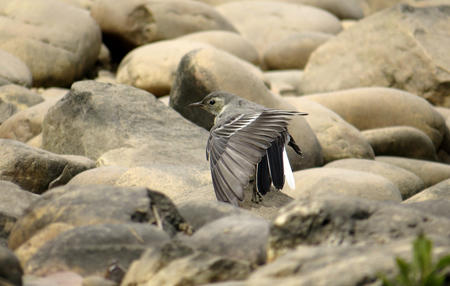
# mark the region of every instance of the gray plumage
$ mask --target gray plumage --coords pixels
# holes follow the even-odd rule
[[[243,99],[235,95],[221,91],[217,91],[207,95],[202,101],[189,105],[200,107],[215,115],[215,125],[211,128],[206,150],[206,156],[209,160],[214,189],[218,200],[231,203],[236,205],[244,199],[244,189],[248,184],[250,179],[255,177],[255,186],[254,191],[260,196],[268,192],[272,183],[278,190],[283,187],[285,178],[284,174],[287,158],[285,148],[287,143],[299,154],[301,154],[300,148],[296,145],[287,130],[288,123],[293,115],[307,115],[301,112],[271,109]]]

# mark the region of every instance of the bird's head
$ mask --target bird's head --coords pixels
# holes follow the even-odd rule
[[[216,116],[222,112],[229,102],[230,103],[234,98],[235,100],[236,96],[232,94],[220,91],[216,91],[209,94],[200,101],[195,103],[189,104],[189,106],[194,107],[199,107],[203,109]]]

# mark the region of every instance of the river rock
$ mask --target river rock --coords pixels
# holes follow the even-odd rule
[[[7,248],[0,246],[0,281],[1,285],[10,286],[22,286],[22,281],[23,271],[19,261],[12,251]]]
[[[48,99],[40,103],[26,109],[20,111],[16,113],[3,122],[0,126],[0,138],[4,138],[11,139],[23,142],[26,142],[41,133],[42,129],[42,123],[47,112],[49,108],[53,106],[60,98],[54,97],[55,98]]]
[[[134,285],[141,286],[145,285],[148,286],[165,285],[169,286],[182,285],[203,285],[210,282],[218,282],[230,280],[243,280],[250,274],[251,268],[249,264],[244,261],[223,257],[212,254],[194,250],[190,247],[181,243],[172,241],[161,247],[146,251],[139,260],[133,262],[121,285],[124,286],[130,286]]]
[[[422,131],[430,137],[436,149],[440,146],[444,137],[446,130],[445,122],[441,115],[425,100],[411,93],[396,89],[372,87],[370,88],[359,88],[334,92],[310,95],[304,98],[315,101],[338,113],[342,118],[357,128],[361,130],[393,126],[407,126],[414,127]]]
[[[298,89],[299,91],[299,86],[301,77],[303,72],[300,70],[279,70],[277,71],[268,71],[264,72],[264,80],[270,84],[270,89],[273,93],[278,94],[282,96],[295,96],[299,94]]]
[[[399,204],[380,202],[330,193],[319,192],[292,202],[280,210],[278,217],[274,220],[270,230],[268,249],[268,256],[270,261],[300,245],[316,245],[333,246],[355,244],[369,245],[382,244],[399,239],[417,235],[421,233],[432,234],[449,238],[450,232],[450,220],[439,216],[433,216],[428,213]]]
[[[0,246],[4,244],[3,241],[7,239],[15,223],[23,214],[25,210],[32,202],[36,200],[39,196],[23,190],[18,186],[10,182],[0,180]]]
[[[395,258],[400,257],[409,262],[412,258],[412,243],[414,236],[388,242],[382,245],[346,245],[337,247],[323,246],[299,246],[279,258],[273,262],[258,269],[250,276],[245,285],[252,286],[268,286],[272,285],[295,286],[318,285],[334,285],[339,286],[381,284],[378,279],[381,272],[392,280],[398,273]],[[434,258],[443,257],[450,249],[448,238],[437,236],[431,236],[435,246],[433,253]],[[351,275],[343,275],[343,273],[351,273]]]
[[[170,105],[185,117],[199,125],[209,129],[213,123],[213,117],[204,110],[186,107],[188,104],[199,101],[210,92],[217,90],[224,90],[238,95],[246,99],[271,108],[295,110],[295,108],[287,103],[281,98],[273,95],[267,88],[262,80],[248,66],[249,64],[227,53],[214,49],[204,49],[193,51],[185,55],[181,61],[177,71],[176,79],[170,95]],[[294,169],[305,168],[322,164],[322,153],[316,137],[304,118],[298,116],[290,121],[289,130],[294,139],[302,149],[304,154],[303,158],[290,153],[291,165]]]
[[[305,118],[315,133],[322,148],[323,156],[325,163],[344,158],[359,158],[374,159],[374,152],[370,145],[358,129],[341,118],[338,114],[318,103],[301,97],[290,96],[283,98],[298,109],[309,113]]]
[[[450,56],[446,51],[446,47],[450,45],[450,6],[415,7],[405,4],[382,11],[362,20],[357,24],[339,34],[337,37],[328,41],[313,53],[308,62],[302,82],[302,92],[307,93],[325,92],[367,86],[379,86],[399,88],[421,96],[438,105],[450,106],[450,97],[448,97],[448,83],[450,79]]]
[[[57,223],[63,223],[78,227],[83,225],[133,223],[131,222],[153,224],[173,235],[178,231],[184,231],[189,232],[189,227],[184,221],[171,201],[163,194],[143,188],[131,188],[108,186],[96,186],[92,185],[82,186],[69,185],[53,189],[45,194],[30,207],[24,216],[19,219],[13,229],[9,238],[9,247],[15,249],[23,244],[46,226]]]
[[[61,234],[41,247],[27,262],[24,268],[26,273],[43,276],[59,271],[74,271],[82,276],[95,275],[102,275],[107,271],[110,264],[115,263],[126,269],[127,269],[131,262],[139,258],[146,249],[160,246],[169,240],[169,236],[163,231],[152,225],[139,223],[129,223],[127,224],[104,224],[81,226],[65,232]]]
[[[19,1],[7,0],[0,3],[0,12],[3,16],[0,27],[0,48],[18,57],[30,68],[35,86],[68,86],[75,80],[83,76],[94,64],[99,54],[101,43],[101,32],[96,22],[90,17],[89,12],[56,0],[45,0],[39,1],[29,0]]]
[[[293,191],[286,185],[282,191],[289,196],[295,199],[298,199],[316,192],[326,192],[337,193],[377,201],[385,201],[400,202],[402,198],[399,189],[389,180],[379,175],[357,170],[358,171],[341,168],[313,168],[304,170],[293,172],[296,187]]]
[[[408,126],[392,126],[389,127],[369,129],[362,132],[363,135],[372,147],[377,156],[385,155],[390,156],[396,156],[412,158],[435,161],[437,160],[436,150],[430,138],[422,131],[416,128]]]
[[[450,179],[447,179],[440,182],[425,189],[413,196],[408,199],[409,200],[404,201],[404,203],[412,203],[433,200],[439,201],[446,200],[450,201]]]
[[[245,261],[252,265],[263,265],[266,261],[266,247],[269,231],[269,222],[262,218],[252,216],[230,215],[210,222],[199,229],[190,237],[184,240],[188,245],[198,250],[234,259]]]
[[[24,87],[18,85],[12,84],[0,85],[0,124],[1,124],[14,114],[29,107],[30,107],[42,102],[44,99],[38,94]]]
[[[236,31],[232,24],[212,7],[208,5],[194,1],[169,0],[167,1],[143,0],[122,1],[106,0],[98,0],[93,3],[91,10],[92,16],[99,24],[105,37],[105,44],[110,47],[113,54],[124,54],[133,48],[138,46],[157,41],[171,39],[190,33],[207,30],[215,30]]]
[[[440,163],[423,160],[405,158],[390,156],[377,156],[376,159],[378,161],[388,163],[402,168],[412,172],[422,179],[425,183],[425,187],[429,187],[450,178],[450,166],[447,164]]]
[[[357,159],[343,159],[329,163],[325,167],[349,169],[351,170],[362,171],[379,175],[386,178],[397,186],[404,200],[416,194],[425,188],[424,182],[418,176],[411,172],[393,165],[373,160]]]
[[[267,46],[262,55],[265,67],[270,70],[297,69],[303,69],[307,63],[310,55],[315,49],[333,37],[332,35],[318,32],[303,32],[301,33],[295,33],[290,35],[285,38],[267,45]]]
[[[21,60],[15,56],[1,49],[0,50],[0,62],[2,62],[2,66],[0,68],[0,81],[4,81],[10,83],[29,87],[32,83],[32,75],[30,70],[26,64]]]
[[[2,153],[0,157],[0,179],[10,181],[17,184],[24,189],[34,193],[41,193],[52,187],[67,183],[75,175],[85,170],[95,167],[95,163],[91,160],[78,156],[62,156],[40,149],[31,147],[23,143],[14,140],[6,139],[0,139],[0,149],[2,149]]]

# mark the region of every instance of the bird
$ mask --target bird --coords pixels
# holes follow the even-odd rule
[[[252,203],[260,203],[266,193],[270,191],[272,185],[279,190],[283,188],[286,179],[290,188],[295,189],[295,183],[285,148],[288,144],[298,155],[302,156],[302,151],[288,132],[287,128],[289,120],[295,115],[307,115],[307,113],[296,111],[290,111],[267,108],[228,92],[219,90],[209,93],[200,101],[189,104],[190,107],[200,107],[215,116],[206,147],[206,158],[210,163],[211,176],[216,197],[219,201],[226,202],[238,207],[238,201],[244,201],[244,189],[253,181]]]

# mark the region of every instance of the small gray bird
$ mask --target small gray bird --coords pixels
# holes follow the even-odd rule
[[[221,91],[209,93],[202,101],[188,105],[201,107],[215,116],[214,125],[211,129],[206,149],[206,158],[209,159],[213,185],[218,200],[236,205],[244,199],[244,189],[254,177],[255,182],[253,189],[252,201],[258,203],[269,190],[272,184],[278,189],[282,189],[286,179],[291,188],[295,190],[295,184],[285,147],[288,143],[297,154],[301,155],[301,151],[287,131],[288,122],[293,115],[307,115],[307,113],[292,111],[270,109],[239,97],[233,94]]]

